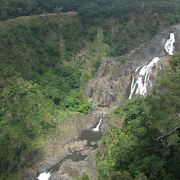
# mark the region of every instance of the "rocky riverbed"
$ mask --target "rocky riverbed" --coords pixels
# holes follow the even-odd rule
[[[103,121],[106,122],[106,113],[111,109],[105,109],[107,108],[102,109],[100,108],[85,116],[83,115],[77,115],[69,118],[70,124],[69,129],[67,135],[62,136],[61,134],[51,141],[46,147],[43,154],[33,167],[26,170],[21,178],[21,179],[25,180],[29,180],[36,179],[41,173],[46,172],[51,174],[50,179],[54,180],[65,179],[71,179],[80,176],[84,171],[93,179],[97,179],[97,175],[95,163],[95,157],[94,155],[97,149],[99,141],[102,135],[100,131],[96,132],[91,129],[96,127],[103,115],[103,120],[101,125],[104,129]]]

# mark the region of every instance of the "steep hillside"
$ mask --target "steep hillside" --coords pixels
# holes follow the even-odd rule
[[[135,97],[123,104],[123,106],[117,108],[108,118],[111,126],[104,135],[97,158],[97,163],[99,174],[99,179],[119,179],[123,178],[128,179],[161,179],[178,180],[180,176],[179,171],[179,164],[180,160],[179,153],[180,141],[179,137],[180,129],[179,117],[180,95],[179,87],[180,83],[180,76],[179,72],[180,56],[177,55],[171,59],[170,67],[166,67],[163,71],[160,72],[152,93],[145,98],[138,96]]]
[[[91,99],[92,104],[92,114],[83,117],[83,121],[87,123],[87,129],[94,126],[88,125],[90,121],[94,122],[94,117],[98,122],[96,127],[82,132],[87,132],[85,141],[83,141],[75,135],[77,141],[72,141],[63,146],[53,147],[53,153],[46,154],[45,160],[35,166],[38,171],[29,170],[24,177],[28,179],[39,176],[50,176],[50,179],[73,179],[78,176],[87,177],[94,180],[98,178],[96,167],[94,160],[96,150],[94,150],[90,143],[96,144],[96,142],[88,142],[89,132],[98,131],[100,125],[101,131],[105,132],[99,151],[97,158],[97,165],[99,174],[99,179],[116,178],[120,178],[124,177],[131,179],[137,176],[137,178],[146,178],[150,179],[157,178],[170,178],[174,179],[178,177],[178,171],[169,170],[168,167],[169,162],[172,161],[171,156],[178,157],[176,149],[175,154],[171,153],[167,157],[161,156],[156,152],[157,148],[161,148],[159,151],[166,153],[170,147],[165,143],[171,143],[175,141],[172,148],[175,149],[178,145],[179,122],[178,113],[179,115],[179,74],[178,72],[179,56],[177,55],[170,64],[171,68],[168,68],[170,57],[165,49],[165,45],[169,40],[169,29],[167,29],[157,35],[150,41],[140,46],[136,49],[125,56],[126,60],[118,62],[117,59],[105,59],[98,70],[94,78],[89,82],[89,86],[87,92]],[[146,67],[156,55],[161,60],[153,66],[150,74],[149,81],[154,87],[156,80],[157,86],[152,92],[152,86],[147,86],[148,93],[153,92],[146,103],[146,98],[132,95],[132,100],[126,101],[130,93],[130,85],[132,80],[132,76],[142,69]],[[172,28],[175,35],[175,52],[178,53],[179,49],[180,26],[177,25],[170,28],[170,33]],[[113,108],[119,104],[123,104],[107,117],[106,114]],[[160,69],[167,67],[161,76],[157,76]],[[74,121],[71,126],[75,126],[73,131],[79,128]],[[140,158],[141,153],[145,153],[142,162]],[[152,150],[153,155],[146,150],[146,147]],[[160,95],[162,87],[165,94]],[[164,100],[171,103],[163,105]],[[81,126],[85,126],[80,117]],[[168,146],[161,147],[161,143]],[[131,155],[131,148],[135,152]],[[157,100],[160,96],[163,100]],[[155,120],[159,115],[159,121]],[[125,156],[135,158],[128,159]],[[160,161],[160,165],[154,162]],[[176,103],[172,103],[176,98]],[[147,125],[152,120],[152,124]],[[158,123],[153,124],[154,120]],[[171,75],[171,69],[174,69]],[[150,141],[153,136],[153,142]],[[157,170],[151,170],[157,167]],[[86,172],[84,176],[81,173]],[[81,138],[81,131],[79,131],[80,136]],[[174,80],[171,85],[172,78]],[[170,91],[174,86],[174,90]],[[167,119],[163,118],[167,115]],[[134,169],[131,169],[131,164]],[[126,146],[129,141],[130,144]],[[128,172],[123,172],[125,170]]]
[[[180,21],[179,13],[180,9],[180,4],[179,0],[172,0],[168,2],[167,0],[162,0],[158,1],[154,0],[146,1],[148,0],[115,0],[111,1],[105,0],[94,0],[90,2],[87,0],[73,1],[75,0],[55,0],[51,1],[47,0],[43,1],[35,0],[28,1],[24,0],[3,0],[1,4],[0,11],[0,19],[7,19],[25,15],[25,16],[38,14],[57,13],[71,11],[75,11],[79,14],[80,20],[82,24],[86,25],[86,28],[94,24],[103,26],[104,31],[105,35],[105,41],[110,47],[108,54],[111,56],[118,56],[128,52],[129,49],[134,49],[134,47],[143,42],[143,38],[150,39],[158,32],[162,30],[169,25],[177,23]]]
[[[103,44],[97,39],[96,35],[97,29],[85,29],[76,17],[74,18],[65,17],[62,19],[58,17],[42,18],[37,18],[27,21],[19,21],[0,23],[0,74],[0,107],[1,111],[0,116],[1,130],[0,143],[1,147],[0,158],[1,158],[0,169],[1,174],[9,174],[28,164],[32,164],[30,160],[27,164],[28,159],[38,153],[39,149],[45,141],[45,137],[54,130],[58,122],[63,128],[62,121],[64,114],[76,112],[85,113],[89,111],[90,105],[83,93],[83,88],[86,82],[93,74],[96,70],[96,65],[99,60],[104,55]]]
[[[59,158],[59,150],[71,141],[70,146],[76,147],[76,141],[82,129],[89,128],[97,122],[103,113],[107,114],[111,109],[110,108],[121,104],[128,98],[131,76],[138,67],[147,64],[154,56],[165,56],[164,44],[169,35],[169,28],[159,33],[163,29],[180,22],[180,4],[178,0],[173,0],[169,2],[165,0],[156,1],[136,0],[115,0],[111,1],[103,0],[94,0],[90,2],[86,0],[75,1],[71,0],[55,0],[51,1],[31,0],[2,0],[0,4],[0,115],[0,179],[20,179],[23,170],[29,167],[39,167],[46,153]],[[89,170],[93,178],[92,170],[97,175],[93,159],[95,151],[87,150],[85,145],[84,151],[88,152],[89,161],[80,163],[79,171],[75,176],[81,175],[83,168]],[[180,29],[179,25],[171,27],[176,34],[176,50],[179,51],[179,33]],[[172,66],[173,73],[172,77],[177,79],[178,74],[177,70],[179,60],[177,56]],[[28,171],[29,178],[34,177],[50,166],[44,165],[41,169],[36,169],[32,173]],[[144,170],[130,169],[126,166],[123,170],[128,170],[133,177]],[[67,163],[60,170],[65,166],[69,171],[69,166],[76,167],[77,163]],[[111,170],[119,170],[122,166],[113,167],[107,174],[111,177]],[[54,175],[55,179],[64,173],[58,171]],[[58,144],[58,149],[54,148],[54,144]],[[147,106],[153,107],[152,101]],[[150,115],[154,111],[147,111]],[[66,153],[73,153],[67,149]],[[170,81],[166,76],[165,81]],[[170,173],[175,178],[176,174]],[[104,172],[99,175],[105,176]],[[153,36],[153,40],[148,42]],[[89,163],[91,161],[93,168]]]

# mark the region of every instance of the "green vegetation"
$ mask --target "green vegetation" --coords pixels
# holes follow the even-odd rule
[[[118,120],[123,122],[122,128],[115,127],[109,130],[104,136],[97,158],[97,162],[100,179],[106,179],[111,178],[115,179],[122,178],[133,179],[131,178],[144,179],[163,179],[174,180],[179,179],[180,175],[179,173],[180,165],[180,138],[180,120],[179,116],[180,104],[180,55],[176,55],[171,62],[169,67],[162,71],[159,76],[153,91],[152,94],[145,98],[137,96],[132,99],[127,101],[123,106],[116,109],[113,113],[112,117],[120,118]]]
[[[12,23],[0,23],[0,75],[0,150],[0,173],[2,177],[16,171],[25,165],[30,165],[32,162],[31,158],[37,153],[46,141],[46,137],[57,125],[56,119],[62,119],[60,111],[66,113],[70,112],[88,113],[90,105],[86,97],[82,96],[85,84],[95,71],[96,69],[95,65],[97,60],[101,59],[101,53],[97,57],[95,45],[93,52],[90,47],[90,44],[96,44],[96,31],[89,29],[85,30],[77,18],[71,18],[67,17],[62,20],[56,17],[46,19],[33,19],[26,22],[22,21],[16,21]],[[90,55],[85,60],[90,61],[87,59],[91,57],[91,61],[86,69],[86,75],[84,70],[86,64],[80,61],[79,54],[86,50]],[[99,48],[98,53],[102,52]]]
[[[43,96],[38,86],[37,85],[33,85],[26,81],[22,79],[17,79],[10,87],[3,91],[0,97],[1,101],[0,106],[1,111],[0,112],[0,145],[1,149],[0,154],[1,161],[0,166],[0,170],[1,174],[4,172],[11,172],[22,166],[27,163],[27,161],[32,155],[37,153],[37,149],[36,144],[37,138],[42,138],[49,129],[54,127],[53,120],[55,117],[55,109],[54,105]]]
[[[0,164],[0,173],[8,174],[22,167],[27,164],[27,159],[32,156],[31,154],[36,152],[41,146],[41,142],[45,141],[47,135],[54,129],[57,124],[54,120],[63,118],[58,114],[65,114],[70,112],[75,113],[88,113],[91,105],[83,94],[86,85],[88,81],[98,69],[102,57],[106,56],[107,46],[103,41],[103,35],[102,28],[93,26],[88,28],[84,27],[77,17],[68,17],[61,18],[60,17],[33,18],[28,20],[18,19],[11,22],[0,22],[0,75],[0,110],[1,128],[0,143],[1,149],[0,158],[4,159]],[[28,164],[32,164],[30,160]],[[11,144],[14,144],[11,149]],[[11,138],[13,135],[14,139]]]
[[[159,0],[157,4],[157,0],[111,0],[113,1],[105,0],[91,0],[91,2],[88,0],[82,0],[78,1],[70,0],[51,0],[53,1],[45,0],[33,0],[29,1],[23,0],[4,0],[1,2],[0,13],[0,19],[8,19],[13,17],[17,17],[23,15],[32,15],[46,13],[56,13],[61,12],[74,11],[78,12],[80,19],[81,23],[86,26],[87,30],[91,25],[102,25],[105,36],[104,40],[110,47],[108,52],[109,56],[119,56],[127,53],[130,49],[134,49],[138,44],[142,43],[144,39],[149,39],[153,36],[159,31],[170,25],[180,22],[180,4],[179,0],[173,0],[169,1],[165,0]]]
[[[6,88],[12,84],[14,80],[21,77],[33,84],[38,84],[44,96],[53,101],[58,106],[64,107],[64,100],[67,96],[69,94],[75,98],[79,98],[77,93],[73,93],[72,90],[76,91],[76,90],[81,88],[83,78],[81,78],[82,74],[84,73],[82,64],[73,60],[76,56],[85,46],[85,42],[91,41],[88,30],[86,32],[77,19],[66,18],[60,22],[58,18],[52,18],[47,21],[42,21],[34,20],[27,22],[17,22],[10,24],[0,23],[0,49],[2,53],[0,54],[1,68],[1,89]],[[95,39],[95,32],[93,36]]]
[[[86,0],[75,1],[71,0],[1,0],[0,7],[0,115],[0,178],[4,179],[7,176],[32,163],[31,158],[38,154],[46,141],[49,134],[57,129],[67,129],[61,124],[63,118],[66,114],[79,113],[88,113],[91,105],[83,94],[84,90],[88,81],[94,74],[97,70],[103,57],[113,56],[122,63],[126,61],[123,55],[141,43],[150,38],[160,30],[170,25],[180,22],[180,5],[179,0],[161,0],[157,2],[156,0],[93,0],[90,2]],[[117,143],[121,144],[118,140],[118,136],[122,136],[124,140],[131,144],[123,147],[128,150],[134,149],[134,145],[140,147],[138,143],[141,136],[149,137],[147,133],[152,133],[143,123],[154,109],[150,109],[145,115],[141,112],[144,108],[143,104],[152,107],[154,102],[157,107],[156,101],[160,101],[158,92],[154,92],[154,98],[148,98],[140,104],[136,100],[127,103],[124,107],[131,107],[131,112],[127,112],[121,108],[114,112],[113,117],[116,122],[120,114],[133,113],[127,118],[127,122],[134,117],[133,112],[138,111],[137,117],[145,119],[143,122],[137,119],[128,125],[132,129],[137,126],[140,134],[133,135],[131,131],[127,133],[124,125],[124,135],[117,130],[113,130],[117,137]],[[66,12],[68,11],[74,11],[78,12],[78,16],[72,17],[64,16],[22,17],[11,20],[11,18],[22,16],[52,13]],[[116,152],[113,145],[111,148],[114,155],[110,157],[110,164],[106,167],[112,170],[118,170],[121,165],[113,161],[118,153],[123,153],[124,157],[131,157],[126,151],[122,149],[123,152]],[[134,164],[130,169],[123,165],[123,169],[130,172],[133,177],[149,167],[149,160],[146,164],[139,171]],[[172,97],[171,102],[172,106],[167,113],[157,117],[157,126],[163,128],[161,120],[169,114],[175,108],[173,103],[176,97]],[[177,177],[166,169],[167,162],[161,164],[159,160],[158,168],[163,167],[163,173],[168,173],[172,176]],[[175,72],[178,61],[178,57],[172,66],[173,72]],[[176,143],[177,136],[168,136],[172,142]],[[162,97],[162,101],[166,100],[169,104],[168,98]],[[155,114],[151,113],[154,126],[153,118],[155,118]],[[159,112],[162,110],[157,108],[155,112]],[[151,140],[147,138],[147,145]],[[150,176],[150,169],[146,174]],[[171,107],[163,104],[165,108]],[[154,161],[160,156],[156,155]],[[129,173],[123,172],[124,176]],[[56,127],[59,123],[61,127]],[[165,126],[162,133],[166,130]],[[165,85],[168,82],[166,78]],[[160,171],[156,170],[155,174]],[[172,86],[169,82],[168,86]],[[167,96],[171,96],[170,92]],[[156,133],[161,131],[156,130]]]

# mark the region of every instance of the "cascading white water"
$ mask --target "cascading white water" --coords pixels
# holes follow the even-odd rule
[[[175,49],[174,45],[175,41],[175,34],[174,33],[170,33],[170,37],[166,42],[165,44],[165,48],[166,52],[170,55],[174,55],[175,53]]]
[[[152,60],[149,64],[142,67],[138,67],[135,71],[135,76],[133,76],[131,84],[131,89],[129,99],[131,99],[133,94],[139,94],[145,96],[147,93],[147,89],[149,85],[151,85],[150,77],[152,73],[152,69],[160,60],[159,56],[152,59]],[[174,45],[175,41],[175,35],[174,33],[170,33],[170,37],[166,42],[164,47],[166,51],[169,55],[174,55],[175,53],[175,49]]]
[[[148,85],[151,85],[150,78],[150,77],[152,73],[152,68],[157,64],[160,59],[159,57],[154,57],[156,58],[153,58],[151,62],[147,65],[146,65],[141,68],[137,68],[135,72],[137,73],[135,78],[134,76],[131,83],[131,90],[129,98],[130,100],[132,96],[134,94],[139,94],[145,96],[147,93],[147,89]]]
[[[39,180],[49,180],[50,176],[51,176],[50,172],[44,172],[40,174],[37,178]]]
[[[96,127],[92,129],[92,130],[96,132],[100,131],[100,126],[102,121],[102,117]]]

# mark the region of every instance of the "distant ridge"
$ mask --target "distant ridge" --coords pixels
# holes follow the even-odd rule
[[[58,16],[63,17],[67,17],[65,16],[71,17],[78,16],[78,12],[74,11],[67,11],[69,12],[54,13],[45,13],[37,15],[22,16],[20,16],[18,17],[5,20],[3,21],[2,19],[0,22],[12,22],[18,20],[29,20],[31,18],[46,17]]]

